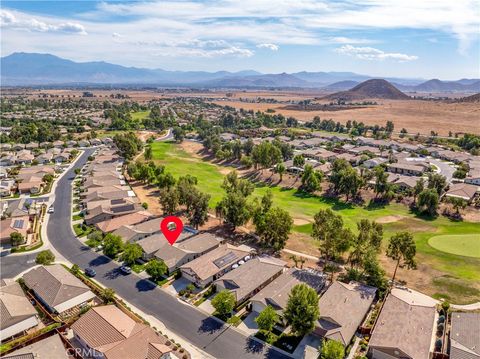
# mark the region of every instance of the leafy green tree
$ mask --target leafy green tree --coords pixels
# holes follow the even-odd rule
[[[228,290],[223,290],[214,297],[211,302],[212,305],[215,309],[217,314],[221,317],[226,318],[230,314],[234,307],[236,302],[234,295]]]
[[[415,254],[416,256],[416,245],[413,239],[413,235],[408,232],[399,232],[391,237],[389,243],[386,253],[387,256],[396,262],[395,268],[392,279],[392,283],[394,282],[396,274],[398,267],[401,263],[408,269],[415,269],[416,267]]]
[[[125,262],[128,266],[134,264],[137,259],[141,258],[143,253],[142,249],[140,245],[136,243],[126,243],[124,246],[123,251],[121,256],[121,260]]]
[[[80,268],[77,264],[73,264],[71,268],[71,273],[75,275],[78,275],[80,272]]]
[[[253,165],[253,161],[251,157],[246,155],[242,156],[240,161],[241,165],[247,169],[250,169]]]
[[[423,178],[420,178],[416,183],[413,189],[414,203],[416,203],[417,198],[419,194],[423,192],[425,188],[425,182]]]
[[[159,191],[159,201],[162,207],[163,212],[167,215],[171,215],[175,213],[179,204],[179,194],[177,189],[175,188],[167,189],[169,188],[164,188]]]
[[[305,335],[313,331],[320,314],[318,303],[319,301],[319,297],[315,290],[309,286],[302,283],[294,286],[290,292],[286,307],[283,314],[284,318],[291,327],[293,333],[300,336]]]
[[[49,250],[44,250],[40,252],[39,252],[36,257],[36,260],[35,260],[37,264],[46,265],[52,264],[55,260],[55,257],[53,253]]]
[[[278,207],[274,207],[269,209],[263,216],[265,217],[256,225],[256,231],[263,243],[272,248],[278,251],[284,248],[293,224],[293,220],[288,212]]]
[[[303,155],[295,155],[293,159],[293,165],[296,167],[302,168],[303,167],[305,163],[305,159]]]
[[[259,165],[263,168],[268,168],[282,161],[282,155],[281,150],[270,142],[264,141],[258,145],[254,146],[252,153],[252,159],[255,166]]]
[[[281,181],[283,180],[283,176],[286,170],[285,165],[283,163],[279,163],[275,168],[275,172],[279,174],[280,178],[280,182]]]
[[[455,210],[456,211],[456,215],[459,216],[460,214],[460,209],[465,209],[467,205],[467,203],[464,199],[457,197],[447,197],[449,202]]]
[[[377,197],[380,193],[380,195],[385,194],[388,190],[388,174],[383,167],[379,166],[378,166],[374,169],[375,185],[374,184],[375,197]]]
[[[343,359],[345,356],[345,349],[343,345],[343,344],[338,341],[334,340],[325,340],[325,338],[322,342],[320,353],[320,359]]]
[[[259,329],[268,333],[270,333],[275,325],[278,321],[279,317],[275,310],[274,310],[272,306],[268,305],[259,313],[259,315],[255,318],[255,322],[257,323]]]
[[[105,236],[104,243],[104,247],[103,251],[106,256],[113,258],[120,252],[123,250],[124,244],[122,239],[120,236],[109,233]]]
[[[115,292],[112,288],[104,288],[100,294],[101,299],[105,302],[105,304],[113,303],[114,302],[116,293]]]
[[[432,188],[433,189],[426,189],[421,192],[418,197],[418,206],[422,212],[427,212],[430,216],[434,216],[437,212],[437,211],[439,204],[439,196],[436,190]]]
[[[244,224],[250,219],[251,215],[251,211],[247,201],[246,197],[239,192],[230,192],[217,204],[216,209],[217,215],[224,219],[225,223],[230,224],[235,231],[235,228]]]
[[[181,176],[178,180],[176,186],[178,192],[179,198],[179,204],[187,206],[187,210],[192,199],[191,197],[195,195],[196,190],[195,186],[198,181],[196,177],[187,174],[186,176]]]
[[[321,186],[322,174],[319,172],[314,170],[312,166],[308,164],[304,166],[304,171],[301,178],[301,189],[310,193],[321,190]]]
[[[223,182],[222,187],[227,193],[238,192],[245,197],[249,196],[255,190],[253,185],[250,181],[238,177],[238,173],[234,170],[226,175]]]
[[[313,238],[320,242],[320,252],[324,255],[326,260],[333,259],[348,250],[353,238],[353,234],[350,229],[344,227],[342,216],[335,214],[330,208],[325,210],[320,210],[314,217],[313,231],[312,234]]]
[[[151,160],[153,156],[152,152],[152,148],[151,145],[147,145],[149,146],[146,146],[144,156],[145,160]]]
[[[380,251],[381,244],[383,239],[383,226],[371,220],[363,219],[357,222],[358,234],[352,238],[351,244],[352,246],[348,260],[353,268],[357,266],[363,267],[368,254],[370,250],[374,250],[376,252]]]
[[[439,197],[441,196],[447,184],[446,179],[445,177],[439,174],[435,173],[429,173],[428,176],[428,188],[430,189],[434,189],[437,193]]]
[[[196,229],[204,224],[208,221],[208,213],[209,203],[211,196],[208,194],[203,193],[199,191],[195,191],[193,197],[191,197],[191,203],[187,213],[187,217],[191,225]]]
[[[159,260],[155,259],[151,259],[145,266],[145,270],[148,275],[155,281],[162,280],[163,276],[167,274],[168,270],[168,268],[164,262],[164,261]]]
[[[10,236],[10,239],[11,245],[15,247],[20,245],[24,243],[25,242],[25,238],[24,237],[21,233],[17,232],[11,232],[9,238]]]
[[[183,141],[185,135],[185,131],[180,127],[179,126],[175,126],[173,129],[173,135],[176,142],[179,143]]]
[[[172,174],[168,172],[163,172],[158,175],[157,176],[157,184],[160,189],[165,189],[165,188],[169,189],[173,187],[175,185],[176,181]]]

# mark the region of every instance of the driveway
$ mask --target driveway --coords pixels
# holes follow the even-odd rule
[[[254,335],[258,330],[258,326],[256,322],[255,323],[255,319],[258,315],[258,313],[254,312],[252,312],[236,327],[240,330],[244,332],[249,335]]]
[[[179,292],[187,287],[187,286],[192,283],[188,280],[182,277],[172,282],[168,287],[164,288],[173,295],[176,296],[177,296]]]

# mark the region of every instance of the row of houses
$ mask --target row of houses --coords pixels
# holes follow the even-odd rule
[[[74,158],[76,149],[72,148],[66,148],[62,149],[56,148],[52,148],[47,150],[39,150],[34,152],[26,149],[16,152],[9,151],[9,152],[1,152],[0,163],[1,166],[22,166],[54,163],[59,164],[65,163]]]
[[[31,142],[27,144],[15,143],[17,144],[3,143],[0,146],[1,151],[12,151],[19,152],[23,150],[30,150],[32,151],[38,149],[48,149],[55,148],[60,149],[76,147],[85,147],[105,145],[110,145],[114,142],[110,137],[106,137],[101,139],[96,138],[88,140],[89,139],[84,139],[76,141],[74,140],[67,140],[65,141],[59,140],[51,142]]]
[[[53,315],[61,315],[75,309],[83,308],[89,305],[93,307],[72,324],[66,333],[55,334],[7,354],[5,358],[36,358],[69,359],[75,353],[84,357],[90,357],[110,359],[122,358],[155,359],[166,359],[181,358],[184,354],[176,353],[168,339],[160,335],[149,326],[133,318],[114,305],[98,305],[100,301],[86,285],[60,264],[48,266],[40,266],[31,270],[23,275],[22,280],[27,290]],[[2,280],[0,284],[0,303],[2,310],[0,325],[0,341],[5,342],[12,338],[41,329],[43,325],[38,313],[19,283],[11,280]]]

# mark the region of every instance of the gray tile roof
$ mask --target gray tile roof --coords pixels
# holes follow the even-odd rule
[[[474,313],[452,312],[451,317],[450,344],[450,359],[480,359],[480,313]]]

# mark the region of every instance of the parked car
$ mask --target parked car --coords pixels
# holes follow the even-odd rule
[[[55,206],[51,205],[48,210],[48,213],[54,213],[54,207]]]
[[[95,277],[96,275],[96,271],[92,268],[86,268],[85,270],[85,274],[90,277]]]
[[[120,271],[124,274],[131,274],[132,270],[131,268],[125,265],[124,265],[120,267]]]

